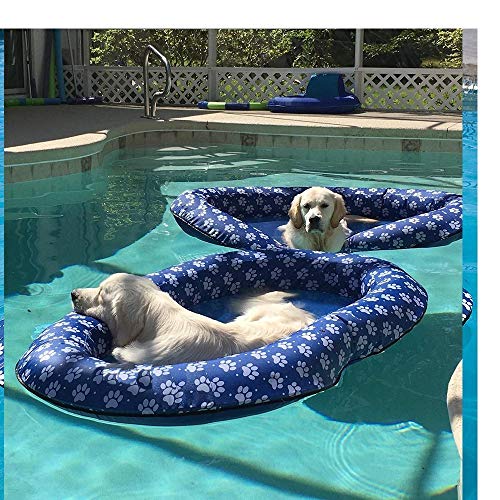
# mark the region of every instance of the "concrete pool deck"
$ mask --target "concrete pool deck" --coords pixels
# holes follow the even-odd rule
[[[43,163],[68,161],[87,158],[87,164],[80,166],[83,170],[94,167],[104,154],[123,147],[157,147],[163,144],[196,144],[199,139],[204,144],[232,144],[246,146],[323,149],[346,149],[460,152],[461,148],[462,116],[456,113],[436,113],[365,111],[348,115],[280,114],[263,111],[215,111],[192,108],[167,107],[159,108],[157,114],[162,121],[142,119],[143,108],[138,106],[102,105],[56,105],[52,106],[32,106],[5,108],[5,150],[6,182],[13,182],[77,172],[78,168],[54,168],[51,173],[33,172],[13,175],[13,166],[31,166]],[[107,147],[111,141],[117,143],[112,147]]]

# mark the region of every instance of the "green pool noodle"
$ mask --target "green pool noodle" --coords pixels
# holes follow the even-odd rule
[[[249,109],[252,110],[267,110],[268,104],[268,102],[266,101],[264,102],[249,102]]]

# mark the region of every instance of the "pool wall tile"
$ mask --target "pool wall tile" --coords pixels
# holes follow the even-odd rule
[[[181,130],[153,130],[146,132],[136,132],[111,139],[105,143],[100,151],[94,152],[86,156],[90,162],[90,169],[98,168],[104,160],[130,158],[143,156],[145,148],[159,148],[179,145],[188,146],[224,145],[235,146],[237,150],[245,150],[252,154],[256,154],[256,148],[269,150],[269,158],[296,158],[300,160],[328,161],[334,164],[344,162],[344,152],[362,152],[360,158],[368,158],[371,151],[383,151],[406,154],[410,152],[451,153],[461,154],[462,141],[458,139],[401,138],[388,136],[382,137],[343,135],[334,136],[318,135],[261,134],[261,133],[218,130]],[[81,158],[42,163],[30,163],[6,166],[5,182],[9,183],[77,173],[88,169],[87,164],[81,162]]]
[[[33,179],[33,175],[32,172],[33,166],[31,165],[24,165],[19,167],[13,168],[12,175],[12,181],[15,182],[22,182],[29,181]]]

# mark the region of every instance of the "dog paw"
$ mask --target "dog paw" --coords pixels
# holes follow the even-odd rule
[[[126,360],[124,355],[125,351],[125,349],[120,347],[117,347],[112,350],[112,355],[117,361],[121,362],[125,362],[128,360]]]

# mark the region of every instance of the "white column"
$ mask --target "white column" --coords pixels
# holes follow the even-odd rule
[[[364,100],[363,75],[363,53],[364,31],[363,29],[356,29],[355,46],[355,61],[354,65],[355,77],[355,94],[363,105]]]
[[[218,97],[217,74],[217,67],[216,69],[217,61],[217,29],[208,29],[208,59],[207,63],[208,67],[208,84],[209,92],[208,99],[211,101],[217,101],[219,96]]]
[[[89,30],[84,28],[81,32],[82,45],[83,49],[82,54],[83,58],[82,62],[83,68],[83,81],[84,93],[85,97],[91,97],[90,80],[89,72],[90,58],[90,43]]]

